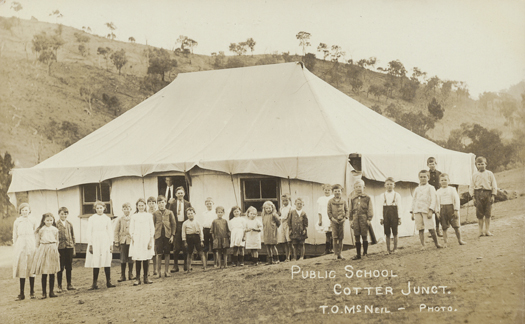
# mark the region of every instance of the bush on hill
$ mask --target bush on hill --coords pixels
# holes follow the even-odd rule
[[[468,152],[473,153],[477,156],[483,156],[487,158],[488,164],[494,171],[504,169],[511,161],[518,162],[519,156],[516,155],[516,147],[511,144],[504,144],[501,138],[501,132],[495,129],[489,130],[476,123],[463,123],[460,129],[456,129],[452,131],[446,143],[446,148],[463,152]]]

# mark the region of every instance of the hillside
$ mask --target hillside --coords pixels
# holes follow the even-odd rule
[[[149,63],[146,52],[153,47],[140,44],[112,40],[62,25],[61,37],[66,43],[57,50],[57,62],[51,64],[49,75],[47,65],[38,62],[36,53],[32,51],[32,40],[34,35],[44,31],[49,35],[54,35],[59,25],[35,21],[21,20],[10,29],[0,28],[0,138],[0,152],[10,152],[19,167],[30,167],[58,152],[144,100],[152,94],[151,87],[144,86],[144,78],[147,74]],[[402,99],[395,90],[390,97],[367,95],[366,89],[373,85],[381,85],[392,79],[388,75],[353,65],[363,83],[359,91],[353,91],[348,65],[340,64],[334,69],[334,63],[317,59],[312,72],[368,107],[376,105],[384,112],[389,105],[394,104],[405,112],[427,112],[427,106],[431,96],[438,96],[445,109],[444,117],[426,135],[433,139],[445,140],[452,129],[458,128],[464,122],[476,122],[487,128],[497,128],[503,132],[504,137],[511,138],[512,128],[505,126],[506,120],[497,109],[480,109],[478,103],[468,98],[458,96],[453,89],[449,96],[444,96],[437,90],[424,97],[418,95],[411,103]],[[220,64],[216,64],[217,57],[193,54],[183,55],[170,51],[171,58],[177,60],[177,66],[164,76],[167,81],[171,81],[180,73],[229,67],[279,63],[301,59],[301,57],[288,55],[222,56]],[[96,52],[99,47],[110,47],[113,51],[124,49],[129,62],[121,69],[121,76],[111,62],[107,62]],[[81,87],[91,89],[94,96],[92,112],[80,94]],[[90,38],[86,44],[88,55],[82,56],[78,48],[80,44],[74,33],[81,33]],[[118,110],[110,106],[103,100],[104,96],[117,98],[120,104]]]

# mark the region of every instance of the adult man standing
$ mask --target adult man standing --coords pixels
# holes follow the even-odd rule
[[[182,250],[184,258],[184,270],[187,271],[187,252],[183,245],[182,238],[182,225],[184,221],[188,219],[187,214],[187,209],[193,205],[189,202],[184,199],[185,191],[183,187],[177,187],[175,190],[176,199],[173,198],[169,200],[169,208],[173,213],[175,217],[176,223],[176,231],[173,250],[174,252],[174,266],[171,272],[179,272],[178,261],[178,257],[181,250]]]
[[[175,197],[173,181],[174,180],[170,177],[166,177],[165,181],[167,186],[166,189],[165,194],[166,200],[168,203],[167,208],[169,208],[169,204],[170,204],[175,200],[174,196]]]

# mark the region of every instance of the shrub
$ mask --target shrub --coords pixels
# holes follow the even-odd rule
[[[228,58],[228,60],[225,67],[228,68],[233,68],[244,67],[244,63],[240,58],[236,56],[237,57],[232,57]]]
[[[0,219],[0,245],[12,245],[13,223],[17,217],[18,216],[14,215],[12,216],[8,216],[10,217]]]
[[[370,107],[369,108],[376,112],[380,114],[382,114],[382,111],[380,106],[376,104],[375,104]]]
[[[141,84],[140,85],[141,90],[143,90],[147,91],[151,93],[155,93],[162,89],[163,88],[169,83],[164,81],[163,81],[158,78],[154,75],[149,74],[151,75],[146,75],[142,80]]]
[[[452,130],[446,144],[447,148],[464,152],[473,153],[477,156],[483,156],[487,158],[489,167],[493,170],[505,167],[511,160],[516,159],[516,148],[511,144],[504,144],[501,138],[501,132],[495,129],[489,130],[478,124],[463,123],[460,129]]]

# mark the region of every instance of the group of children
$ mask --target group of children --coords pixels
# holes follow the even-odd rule
[[[450,180],[449,175],[436,170],[437,162],[433,156],[427,159],[428,170],[421,170],[418,175],[420,184],[415,190],[410,211],[412,218],[419,233],[422,250],[425,246],[424,231],[428,230],[437,248],[447,247],[448,241],[447,231],[449,227],[453,228],[460,245],[466,245],[461,236],[459,211],[460,207],[460,198],[455,187],[449,186]],[[349,203],[342,198],[342,188],[339,184],[332,186],[333,196],[330,196],[330,185],[324,185],[325,197],[319,198],[319,222],[316,228],[325,232],[327,241],[325,253],[329,253],[330,239],[333,239],[333,246],[336,259],[343,259],[341,255],[344,232],[343,225],[346,219],[350,219],[353,232],[355,237],[356,255],[353,259],[357,260],[368,253],[368,235],[371,228],[371,221],[374,215],[371,197],[364,193],[365,186],[364,181],[360,179],[354,183],[354,190],[350,195]],[[489,231],[492,204],[497,193],[497,184],[494,176],[491,171],[486,170],[487,160],[483,157],[477,157],[475,162],[478,170],[474,173],[470,187],[470,194],[473,198],[478,220],[480,237],[494,235]],[[384,226],[384,233],[386,237],[386,246],[389,254],[396,252],[398,243],[398,226],[402,224],[399,215],[401,200],[399,193],[395,192],[395,180],[389,176],[385,181],[386,191],[382,194],[383,203],[382,218],[379,223]],[[443,236],[443,246],[438,241],[438,236]],[[391,235],[393,235],[393,249],[391,249]],[[441,224],[442,232],[436,232]],[[330,220],[328,229],[326,217]],[[325,206],[327,215],[323,215]]]
[[[85,267],[93,268],[93,282],[90,290],[98,289],[98,277],[100,268],[104,268],[107,288],[113,288],[110,269],[114,245],[120,249],[121,275],[119,281],[134,280],[134,285],[153,283],[148,277],[149,261],[153,259],[154,275],[161,277],[161,264],[164,257],[164,276],[169,277],[169,262],[172,249],[175,253],[175,264],[171,272],[178,272],[178,252],[184,245],[185,271],[190,274],[194,249],[200,254],[204,272],[207,264],[206,256],[209,249],[214,250],[214,267],[227,268],[228,250],[232,251],[231,266],[243,266],[245,252],[250,253],[254,267],[258,265],[258,253],[264,240],[268,264],[279,263],[277,244],[284,243],[286,261],[290,261],[292,252],[295,260],[304,258],[308,224],[308,217],[303,209],[304,201],[298,197],[293,208],[289,194],[282,195],[282,205],[278,212],[273,202],[267,201],[262,205],[261,220],[257,219],[258,210],[254,207],[247,208],[245,217],[241,217],[241,208],[237,206],[231,208],[229,220],[224,219],[225,207],[219,206],[213,209],[213,198],[207,198],[205,202],[207,209],[200,222],[195,219],[196,213],[191,204],[183,199],[185,193],[183,187],[175,189],[177,199],[160,196],[137,200],[133,215],[130,202],[122,205],[123,215],[117,219],[114,229],[109,217],[104,214],[106,205],[98,200],[94,205],[95,214],[88,219]],[[19,206],[19,216],[15,221],[13,228],[13,243],[15,250],[13,276],[20,279],[20,293],[16,300],[25,300],[24,290],[26,278],[30,281],[30,298],[35,298],[34,285],[35,275],[42,275],[42,298],[57,297],[54,291],[55,273],[58,281],[58,292],[62,292],[62,271],[66,270],[67,290],[75,290],[71,282],[72,260],[75,255],[75,238],[72,224],[67,219],[68,209],[62,206],[58,212],[60,218],[57,222],[51,213],[44,214],[37,229],[29,219],[30,207],[26,202]],[[368,235],[374,214],[371,197],[365,194],[365,184],[363,180],[357,180],[348,200],[342,198],[342,185],[323,185],[324,196],[318,199],[318,221],[315,225],[317,231],[326,234],[325,254],[334,252],[336,259],[342,259],[345,220],[349,218],[355,239],[356,251],[355,261],[368,254]],[[459,213],[460,203],[456,188],[449,186],[449,176],[436,170],[436,158],[429,158],[427,162],[430,170],[419,171],[419,184],[414,193],[410,212],[417,228],[421,242],[424,248],[424,229],[429,230],[437,248],[447,247],[447,228],[453,227],[460,245],[466,244],[461,237]],[[486,158],[478,157],[476,161],[477,172],[473,175],[470,192],[474,199],[481,236],[493,234],[489,231],[492,204],[497,191],[497,185],[493,174],[486,169]],[[398,226],[402,223],[399,215],[401,196],[395,190],[395,180],[390,177],[385,180],[381,225],[385,228],[387,253],[395,253],[397,249]],[[444,246],[438,243],[436,227],[439,222],[443,230]],[[393,250],[389,243],[393,233]],[[49,276],[49,296],[46,288]],[[126,280],[126,264],[129,275]]]
[[[55,274],[57,274],[58,286],[57,292],[62,292],[62,274],[64,269],[66,270],[67,290],[75,290],[71,282],[72,260],[75,255],[75,238],[72,224],[67,220],[68,210],[64,206],[58,210],[60,218],[57,223],[51,212],[43,215],[39,226],[35,229],[35,225],[29,218],[31,211],[29,204],[23,203],[18,208],[19,216],[15,221],[13,227],[13,243],[15,255],[13,267],[13,278],[19,278],[20,284],[20,293],[16,300],[25,300],[25,281],[29,277],[30,289],[30,298],[35,299],[34,283],[36,275],[41,275],[42,291],[42,298],[57,297],[54,290]],[[47,292],[47,280],[49,276],[49,296]]]

